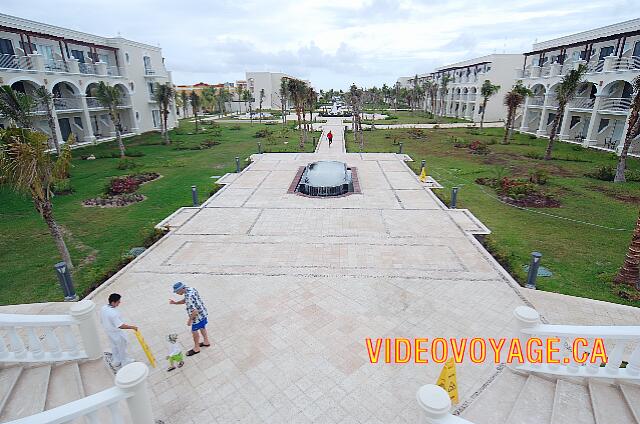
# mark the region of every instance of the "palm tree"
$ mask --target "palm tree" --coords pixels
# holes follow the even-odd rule
[[[35,95],[38,101],[44,108],[47,116],[47,120],[48,124],[51,134],[51,141],[55,149],[57,154],[60,155],[61,151],[59,142],[56,131],[55,120],[53,116],[53,96],[51,92],[43,85],[38,87],[35,91]]]
[[[512,90],[505,94],[504,103],[508,110],[505,126],[505,132],[503,142],[503,144],[508,144],[512,134],[515,117],[517,109],[524,101],[527,96],[531,96],[533,94],[530,89],[522,85],[522,81],[517,81]]]
[[[308,85],[307,90],[307,94],[306,101],[310,113],[311,131],[313,131],[313,111],[315,108],[316,103],[318,100],[318,96],[314,89]]]
[[[448,90],[448,84],[451,80],[451,77],[448,75],[444,75],[442,78],[440,86],[441,100],[440,115],[445,116],[446,116],[445,103],[445,98],[447,94]]]
[[[279,93],[281,101],[281,107],[282,119],[283,127],[286,123],[286,113],[288,109],[287,106],[288,97],[287,80],[286,78],[281,78]]]
[[[631,143],[640,133],[640,76],[634,79],[632,86],[635,93],[631,107],[630,114],[628,120],[628,128],[623,147],[618,161],[616,173],[614,180],[614,182],[626,182],[624,172],[626,168],[626,160]]]
[[[572,70],[562,78],[562,79],[555,89],[556,96],[558,103],[558,110],[553,120],[548,143],[545,153],[544,160],[551,160],[552,149],[560,122],[565,110],[567,104],[574,98],[579,87],[582,82],[587,70],[586,66],[582,64],[576,69]]]
[[[629,284],[639,289],[640,289],[640,286],[638,286],[640,266],[640,217],[639,215],[624,262],[614,280],[616,282]]]
[[[185,91],[180,91],[180,96],[182,103],[183,114],[183,118],[186,118],[187,116],[188,107],[189,97],[188,93]]]
[[[306,84],[302,81],[294,78],[287,79],[287,88],[290,95],[293,101],[296,112],[298,124],[298,127],[301,133],[300,136],[300,149],[304,151],[304,147],[306,139],[306,133],[302,125],[302,116],[301,116],[304,106],[304,101],[306,88]]]
[[[155,83],[154,100],[158,103],[162,117],[162,121],[161,130],[163,139],[165,144],[170,144],[168,129],[168,117],[170,112],[169,108],[173,101],[175,95],[175,91],[171,83],[167,83],[163,84]]]
[[[105,84],[104,81],[100,81],[96,90],[96,97],[99,103],[104,107],[108,109],[109,115],[115,128],[116,137],[120,151],[120,157],[124,158],[126,154],[121,134],[121,124],[118,110],[118,106],[122,104],[122,92],[116,87]]]
[[[259,93],[259,121],[261,124],[262,116],[262,107],[263,101],[265,97],[265,93],[264,89],[261,89]]]
[[[243,90],[242,93],[242,99],[245,104],[245,114],[249,109],[248,105],[251,100],[251,94],[249,90]]]
[[[53,196],[51,187],[58,180],[64,178],[63,174],[68,155],[64,154],[58,156],[56,161],[52,161],[52,156],[47,153],[48,145],[48,137],[43,133],[24,128],[10,128],[0,131],[0,174],[6,183],[18,191],[29,193],[36,209],[47,225],[61,257],[69,269],[73,269],[73,264],[68,250],[64,241],[63,234],[54,217],[52,204],[51,200]],[[63,150],[70,149],[70,145],[64,145]]]
[[[480,128],[483,128],[484,119],[486,110],[486,106],[489,98],[494,95],[499,91],[500,87],[501,86],[492,84],[490,80],[485,80],[482,86],[481,85],[480,93],[483,99],[482,108],[481,118],[480,123]]]
[[[198,114],[201,104],[201,100],[199,95],[194,91],[192,91],[189,95],[195,122],[195,133],[197,133],[199,129]]]
[[[21,128],[32,128],[32,114],[36,107],[36,103],[32,97],[21,92],[12,89],[11,86],[4,85],[0,87],[0,113],[15,123],[15,125]]]

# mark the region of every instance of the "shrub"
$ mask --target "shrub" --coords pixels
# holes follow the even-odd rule
[[[604,181],[613,181],[615,176],[615,170],[612,166],[604,165],[605,166],[597,167],[595,171],[591,172],[585,174],[585,176],[596,179]]]
[[[265,138],[272,134],[273,132],[270,130],[265,128],[257,131],[254,136],[254,138]]]
[[[538,169],[531,171],[529,175],[529,181],[534,184],[543,185],[545,185],[548,181],[548,172],[542,169]]]
[[[122,159],[118,162],[117,169],[122,170],[132,169],[137,167],[138,165],[135,161],[131,159],[125,158],[126,159]]]
[[[489,150],[486,144],[483,143],[478,140],[476,140],[469,144],[469,150],[470,148],[472,154],[480,154],[484,155],[489,153]]]
[[[388,115],[383,119],[386,120],[396,120],[399,118],[396,116],[392,115]]]
[[[56,195],[62,195],[69,194],[73,193],[74,190],[71,184],[71,180],[69,178],[65,178],[57,181],[53,184],[52,189],[53,193]]]
[[[528,138],[533,140],[538,138],[536,137],[538,136],[532,135],[534,134],[530,134],[529,133]]]
[[[524,154],[525,157],[538,160],[541,160],[545,157],[541,154],[536,152],[528,152]]]
[[[241,129],[241,125],[237,124],[232,126],[231,125],[230,130],[232,130],[236,131]]]
[[[634,170],[626,170],[625,173],[625,177],[627,181],[640,182],[640,171]]]
[[[139,183],[136,179],[131,176],[126,176],[122,177],[116,177],[111,179],[107,188],[107,194],[112,195],[117,195],[127,193],[132,193],[136,191],[139,187]]]

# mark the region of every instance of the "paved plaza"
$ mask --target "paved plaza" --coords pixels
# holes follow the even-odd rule
[[[256,422],[376,423],[417,422],[420,411],[414,394],[421,385],[435,382],[443,366],[438,364],[370,364],[365,346],[365,338],[508,337],[516,331],[512,310],[530,301],[473,236],[487,231],[468,211],[448,210],[406,165],[404,154],[345,154],[342,121],[329,119],[315,154],[256,154],[251,165],[239,174],[229,174],[221,180],[226,186],[199,208],[184,208],[165,221],[171,232],[91,296],[102,305],[111,291],[123,294],[121,309],[128,322],[138,325],[161,364],[150,375],[150,388],[155,415],[166,423]],[[212,347],[202,349],[201,354],[188,358],[184,367],[169,374],[165,370],[166,334],[177,332],[186,350],[191,342],[183,307],[170,305],[171,285],[178,280],[198,289],[208,307]],[[320,159],[338,159],[357,169],[362,193],[334,198],[309,198],[287,192],[299,167]],[[534,301],[550,312],[555,322],[571,323],[572,315],[583,323],[628,324],[640,318],[634,308],[535,292]],[[495,363],[473,364],[468,361],[457,366],[460,400],[466,401],[497,373]],[[132,337],[130,349],[138,360],[144,360],[144,354]],[[335,136],[330,148],[325,135],[330,128]]]

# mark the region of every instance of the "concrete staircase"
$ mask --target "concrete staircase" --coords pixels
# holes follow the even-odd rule
[[[506,368],[496,379],[475,401],[459,415],[476,424],[640,424],[640,385],[619,383],[612,384],[576,378],[572,379],[557,378],[552,376],[521,373]]]
[[[42,412],[88,396],[114,386],[114,375],[101,358],[95,360],[62,362],[53,364],[14,365],[0,368],[0,422],[7,422]]]

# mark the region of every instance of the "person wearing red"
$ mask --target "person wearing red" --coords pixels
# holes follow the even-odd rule
[[[333,135],[331,131],[329,131],[327,135],[328,143],[329,143],[329,147],[330,147],[332,143]]]

